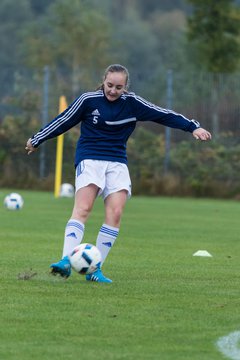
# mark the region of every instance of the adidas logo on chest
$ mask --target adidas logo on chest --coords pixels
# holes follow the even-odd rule
[[[92,113],[92,115],[96,116],[100,116],[100,114],[98,110],[99,109],[95,109]]]

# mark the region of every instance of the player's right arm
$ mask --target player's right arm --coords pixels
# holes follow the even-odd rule
[[[26,150],[28,155],[29,155],[37,149],[38,148],[34,148],[31,142],[31,138],[29,138],[26,144],[25,149]]]
[[[64,111],[44,127],[41,129],[27,141],[25,149],[30,154],[37,149],[38,146],[43,142],[47,140],[58,136],[64,133],[73,127],[81,121],[81,117],[83,110],[84,106],[83,106],[85,98],[85,93],[78,98]]]

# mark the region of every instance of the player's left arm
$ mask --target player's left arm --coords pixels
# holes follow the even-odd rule
[[[134,94],[129,94],[133,102],[133,105],[135,109],[136,116],[138,121],[152,121],[172,128],[176,128],[184,131],[191,132],[196,139],[207,140],[211,139],[211,134],[206,130],[202,128],[199,122],[193,119],[191,120],[187,118],[183,115],[176,112],[172,110],[162,108]]]

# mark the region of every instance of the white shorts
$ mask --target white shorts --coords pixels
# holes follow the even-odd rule
[[[126,190],[129,198],[131,195],[131,181],[127,165],[122,163],[109,161],[97,160],[86,159],[79,163],[76,169],[75,183],[75,187],[76,191],[90,184],[94,184],[99,187],[99,191],[98,196],[102,196],[104,200],[108,195],[117,192],[121,190]]]

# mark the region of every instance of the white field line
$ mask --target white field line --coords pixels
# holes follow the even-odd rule
[[[216,344],[220,352],[224,355],[229,359],[234,360],[240,360],[240,331],[235,331],[226,336],[219,338]]]

